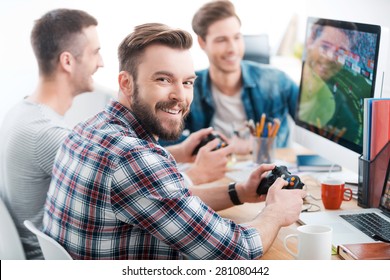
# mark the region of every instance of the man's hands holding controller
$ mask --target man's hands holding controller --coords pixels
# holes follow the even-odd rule
[[[269,176],[271,171],[277,167],[273,164],[262,164],[255,170],[251,174],[248,180],[244,183],[237,183],[236,188],[240,202],[250,202],[254,203],[264,201],[266,202],[266,207],[262,210],[271,210],[274,212],[276,220],[280,226],[287,226],[298,220],[301,209],[302,209],[303,199],[306,195],[306,192],[299,188],[293,189],[287,189],[289,182],[279,177],[275,181],[268,190],[267,195],[258,195],[257,190],[260,182],[268,176]]]
[[[183,162],[181,163],[191,162],[193,163],[191,167],[185,171],[195,185],[211,182],[223,178],[227,169],[227,164],[229,159],[229,155],[233,152],[233,147],[229,145],[219,148],[221,144],[221,140],[217,138],[207,143],[198,149],[197,154],[193,154],[193,152],[197,147],[201,141],[211,133],[213,133],[213,129],[211,128],[202,129],[189,135],[189,137],[181,143],[168,147],[168,149],[175,158],[177,162]],[[220,134],[219,135],[223,141],[227,142],[226,136]]]

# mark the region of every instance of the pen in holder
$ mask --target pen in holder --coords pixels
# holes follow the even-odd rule
[[[253,135],[253,151],[252,149],[253,155],[253,162],[258,164],[267,163],[273,163],[275,159],[275,137],[254,137]]]
[[[249,122],[248,126],[251,132],[252,136],[253,150],[252,148],[253,158],[253,162],[258,164],[267,163],[273,163],[275,159],[276,136],[281,124],[280,120],[276,118],[267,120],[267,116],[263,113],[259,122],[255,124],[253,121]]]

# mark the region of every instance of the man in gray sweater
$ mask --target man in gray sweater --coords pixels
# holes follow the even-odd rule
[[[74,97],[84,92],[90,92],[94,90],[94,84],[92,76],[103,64],[102,58],[99,52],[100,44],[96,28],[98,23],[95,18],[83,11],[66,9],[57,9],[48,12],[35,22],[31,35],[31,43],[38,63],[39,73],[39,82],[33,93],[14,106],[6,116],[0,131],[0,193],[16,224],[25,252],[27,259],[43,259],[37,238],[24,227],[23,221],[27,219],[40,227],[42,223],[43,209],[47,191],[49,187],[55,154],[69,131],[66,127],[64,120],[64,115],[71,106]]]

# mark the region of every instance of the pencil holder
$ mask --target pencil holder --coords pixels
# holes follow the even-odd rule
[[[253,145],[252,156],[253,154],[253,162],[258,164],[267,163],[273,163],[275,159],[275,137],[253,137],[252,141]]]

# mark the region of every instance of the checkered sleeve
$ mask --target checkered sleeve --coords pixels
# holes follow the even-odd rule
[[[140,146],[130,151],[119,160],[118,165],[114,173],[111,188],[111,199],[113,211],[118,219],[142,230],[172,248],[193,259],[254,259],[260,257],[263,253],[261,241],[259,234],[255,229],[242,226],[221,217],[197,197],[193,196],[185,186],[183,179],[177,168],[175,161],[168,155],[164,149],[158,146],[150,147]]]

